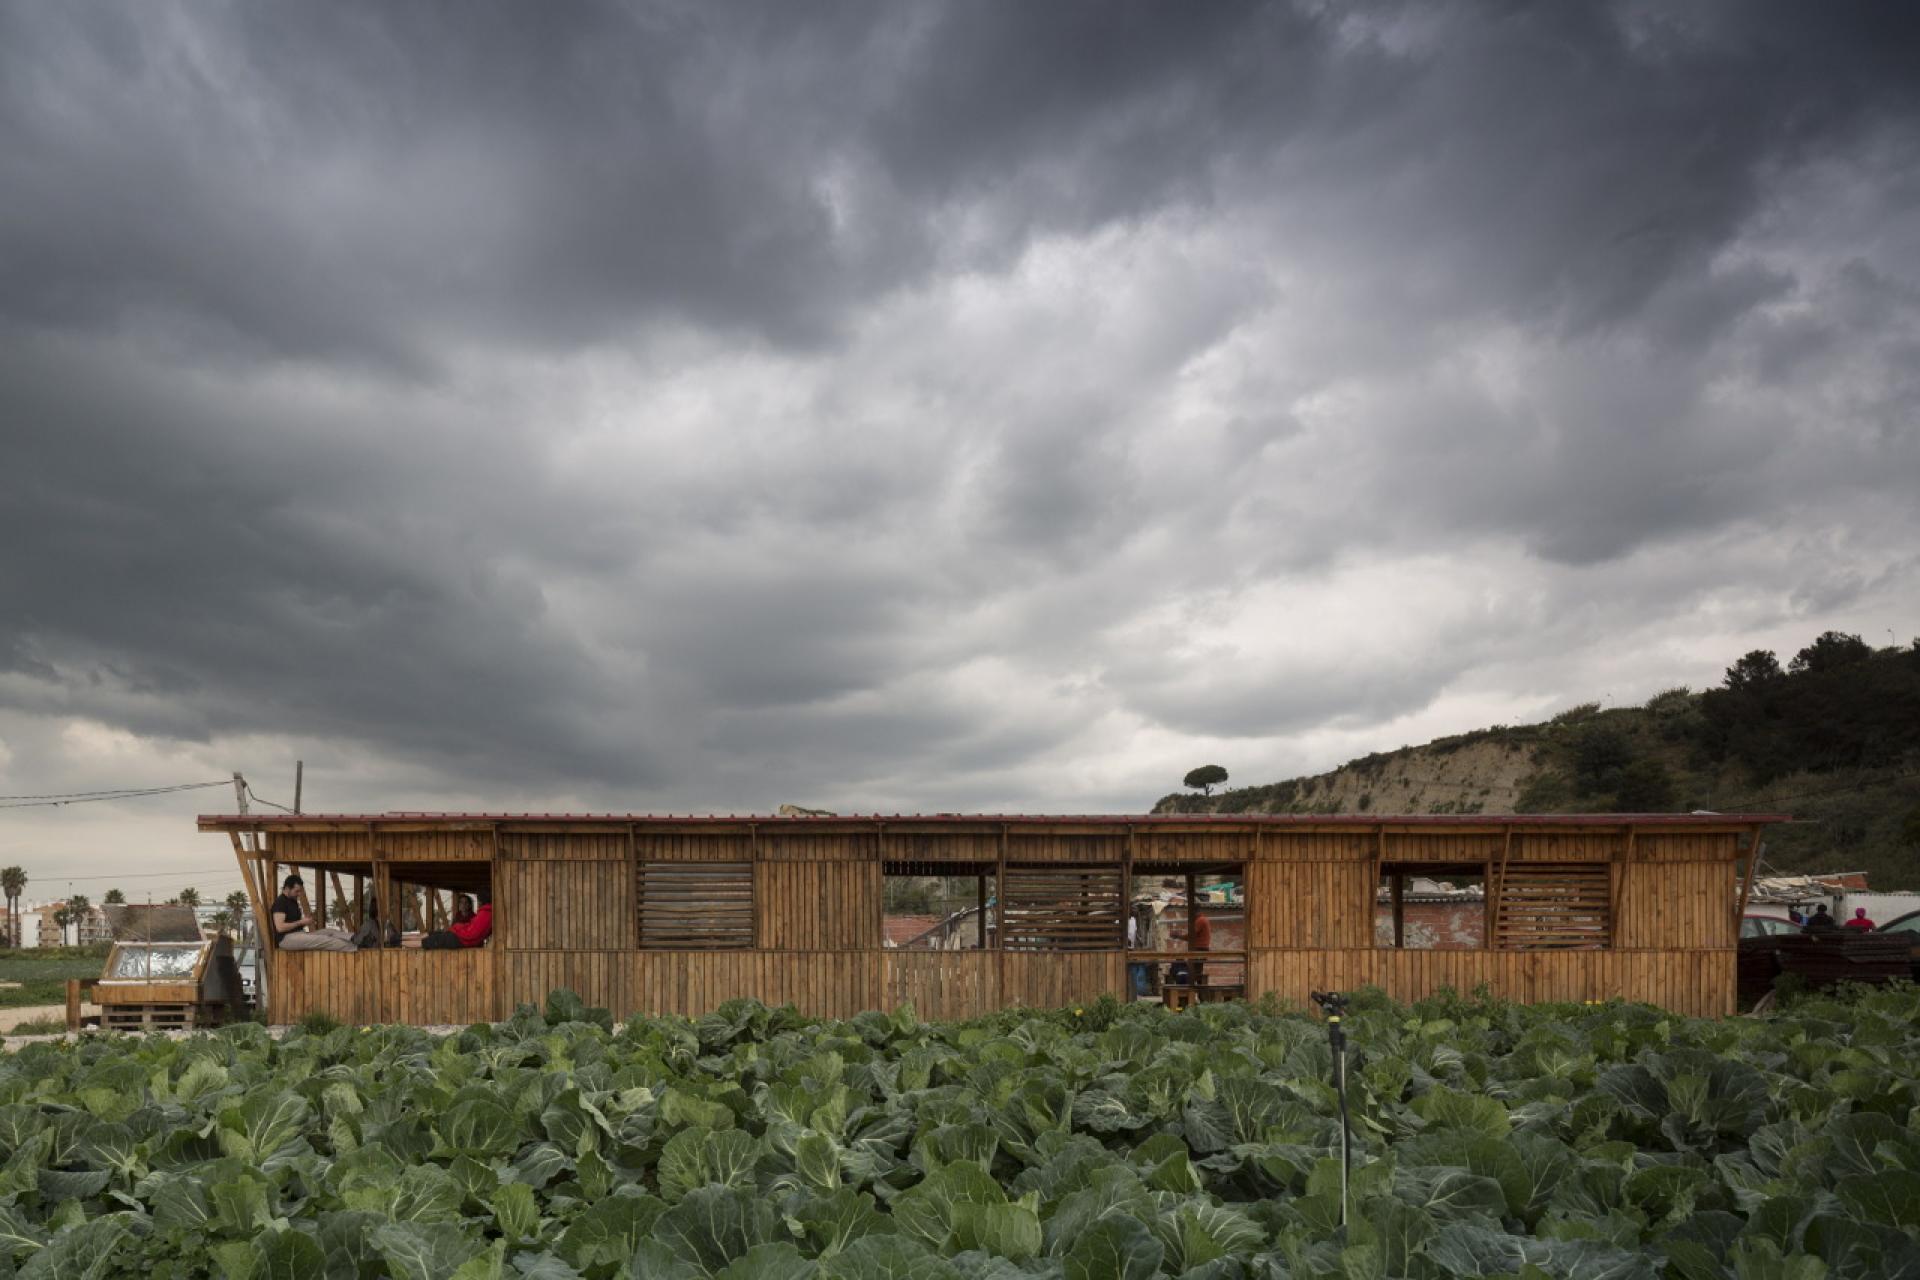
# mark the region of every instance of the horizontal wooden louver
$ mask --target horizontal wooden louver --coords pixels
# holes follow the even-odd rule
[[[638,935],[641,949],[698,950],[752,949],[754,938],[753,864],[746,862],[641,861],[637,869]]]
[[[1611,924],[1609,868],[1600,864],[1559,865],[1518,863],[1509,864],[1496,889],[1494,920],[1495,945],[1501,949],[1552,949],[1605,947],[1609,943]]]
[[[1051,865],[1007,866],[1003,897],[1004,949],[1028,951],[1119,950],[1124,939],[1123,876],[1119,865]]]

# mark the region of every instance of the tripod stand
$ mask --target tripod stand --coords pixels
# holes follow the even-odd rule
[[[1348,1222],[1350,1165],[1351,1161],[1351,1129],[1347,1093],[1347,1041],[1343,1022],[1349,998],[1338,992],[1310,992],[1311,998],[1322,1010],[1327,1025],[1332,1056],[1332,1082],[1336,1091],[1340,1120],[1341,1184],[1340,1224],[1344,1228]]]

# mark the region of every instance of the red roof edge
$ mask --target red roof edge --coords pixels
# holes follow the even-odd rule
[[[1349,826],[1371,828],[1386,825],[1456,826],[1747,826],[1790,822],[1790,815],[1733,813],[1643,814],[1349,814],[1327,815],[1285,814],[1144,814],[1140,815],[998,814],[853,814],[810,816],[625,813],[520,813],[389,811],[353,814],[219,814],[198,816],[201,827],[241,826],[253,828],[289,827],[313,824],[444,823],[665,823],[703,825],[833,825],[881,823],[945,824],[1014,823],[1033,825],[1067,825],[1254,824],[1276,826]]]

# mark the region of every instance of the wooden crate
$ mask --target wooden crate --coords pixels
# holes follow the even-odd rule
[[[207,1029],[226,1025],[228,1010],[224,1004],[200,1003],[145,1003],[102,1006],[101,1021],[102,1029],[135,1032],[166,1030],[192,1030]]]

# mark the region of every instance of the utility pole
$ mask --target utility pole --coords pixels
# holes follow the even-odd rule
[[[297,816],[302,810],[302,798],[304,761],[296,760],[296,777],[295,781],[293,811]]]
[[[247,791],[247,785],[243,776],[239,771],[235,771],[232,776],[236,795],[237,813],[243,816],[249,814],[249,805]],[[252,832],[245,832],[246,845],[250,852],[258,852],[258,841]]]

